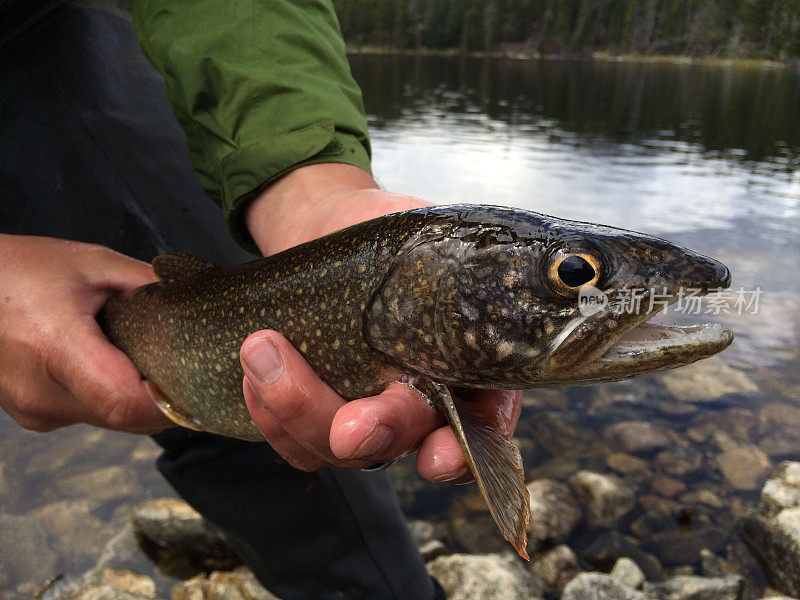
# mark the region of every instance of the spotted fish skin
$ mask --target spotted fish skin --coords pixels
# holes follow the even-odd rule
[[[722,264],[652,236],[507,208],[465,205],[424,208],[372,219],[273,256],[236,266],[221,267],[184,254],[157,257],[152,266],[161,281],[112,297],[97,317],[108,338],[125,352],[163,397],[165,412],[181,424],[245,440],[263,441],[244,404],[239,349],[245,338],[254,331],[272,329],[281,332],[335,391],[348,400],[374,395],[399,379],[415,387],[445,416],[452,427],[499,529],[524,558],[530,509],[520,453],[489,416],[451,393],[450,386],[510,389],[616,380],[688,363],[724,349],[730,337],[702,347],[676,344],[648,354],[650,361],[621,360],[597,366],[598,360],[622,334],[648,317],[611,311],[626,289],[660,287],[671,297],[681,287],[727,287],[731,276]],[[554,255],[565,252],[578,253],[597,261],[597,283],[608,296],[609,307],[590,317],[580,314],[575,298],[553,290],[547,268]]]

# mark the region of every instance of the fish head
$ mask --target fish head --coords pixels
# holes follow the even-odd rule
[[[655,237],[611,227],[565,220],[524,211],[485,207],[469,209],[459,206],[458,217],[430,227],[400,254],[370,306],[366,332],[371,344],[412,369],[441,381],[476,387],[526,388],[553,385],[574,385],[619,380],[687,364],[722,351],[732,340],[731,332],[717,324],[706,324],[683,327],[656,325],[646,322],[669,305],[688,295],[696,298],[730,285],[729,269],[717,261]]]

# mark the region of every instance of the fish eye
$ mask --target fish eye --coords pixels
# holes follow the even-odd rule
[[[570,252],[560,249],[555,252],[547,259],[546,276],[549,286],[557,293],[563,296],[571,297],[575,296],[583,285],[596,285],[603,273],[599,259],[593,254],[589,252]]]

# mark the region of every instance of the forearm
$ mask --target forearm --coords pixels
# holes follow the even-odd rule
[[[193,0],[132,0],[131,7],[141,46],[150,60],[164,76],[167,92],[176,115],[186,134],[193,164],[206,192],[222,206],[233,235],[243,244],[250,242],[242,217],[245,206],[269,184],[297,167],[335,162],[357,166],[365,172],[370,169],[367,127],[360,91],[350,73],[336,17],[329,0],[280,1],[272,0]]]

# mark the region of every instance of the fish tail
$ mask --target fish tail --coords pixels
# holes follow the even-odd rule
[[[458,440],[474,478],[495,522],[504,538],[512,544],[520,556],[529,561],[527,546],[527,531],[530,518],[530,504],[528,491],[525,485],[522,459],[516,446],[494,426],[472,408],[469,402],[461,400],[451,394],[446,386],[430,382],[435,390],[434,404],[447,419]]]

